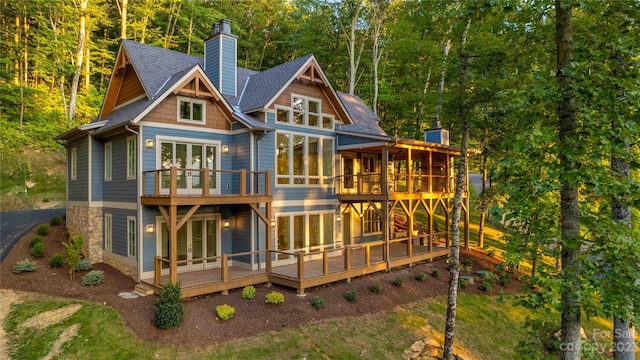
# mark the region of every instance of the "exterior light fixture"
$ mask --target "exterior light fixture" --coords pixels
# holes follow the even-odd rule
[[[341,215],[336,215],[335,220],[338,222],[342,221],[341,220]]]
[[[147,224],[145,229],[146,231],[146,233],[150,234],[154,233],[154,225],[152,224]]]
[[[153,139],[147,139],[146,142],[146,147],[149,148],[153,148],[154,144],[154,143]]]
[[[228,228],[230,225],[230,221],[228,220],[223,220],[223,226],[224,228]]]
[[[276,226],[276,221],[277,220],[273,219],[271,221],[271,226],[274,227]]]
[[[222,148],[222,153],[226,153],[225,154],[229,152],[229,146],[227,145],[223,145]]]

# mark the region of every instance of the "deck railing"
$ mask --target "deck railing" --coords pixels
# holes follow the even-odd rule
[[[393,174],[388,176],[389,193],[421,193],[432,192],[436,193],[445,192],[452,192],[454,188],[454,181],[453,177],[434,175],[422,175],[416,174],[410,176],[406,174]],[[357,194],[362,195],[383,194],[383,175],[379,174],[358,174],[356,175],[341,175],[336,177],[337,183],[337,191],[341,194]]]
[[[237,195],[241,196],[252,195],[271,195],[271,176],[270,171],[225,170],[195,169],[171,167],[172,168],[143,171],[142,175],[143,191],[143,196],[212,196]]]

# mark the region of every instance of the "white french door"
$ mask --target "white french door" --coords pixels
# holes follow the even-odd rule
[[[189,143],[170,141],[161,141],[160,152],[159,156],[160,168],[166,170],[173,166],[177,167],[177,190],[178,194],[187,195],[191,194],[196,195],[202,193],[203,182],[201,169],[216,170],[218,166],[218,144]],[[217,184],[219,182],[217,173],[208,171],[209,181],[209,194],[220,193]],[[161,174],[161,193],[168,193],[170,188],[170,175],[168,171],[163,171]]]
[[[177,231],[177,261],[188,260],[179,264],[178,271],[187,271],[190,265],[202,264],[202,268],[207,268],[219,266],[219,262],[217,258],[205,260],[207,258],[219,256],[221,249],[218,218],[199,218],[190,219]],[[165,222],[161,222],[160,228],[161,230],[160,242],[161,256],[167,260],[169,257],[169,232]],[[168,264],[162,267],[167,268]]]

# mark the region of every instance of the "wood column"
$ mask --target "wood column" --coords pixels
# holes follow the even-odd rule
[[[387,271],[390,271],[389,261],[389,256],[390,226],[393,222],[390,218],[389,205],[389,181],[388,183],[389,175],[389,150],[387,147],[383,147],[383,168],[381,169],[382,181],[382,191],[385,196],[385,200],[382,211],[383,211],[382,221],[383,235],[383,241],[385,242],[385,246],[383,248],[383,258],[387,263],[388,266]]]
[[[175,285],[177,282],[177,230],[178,232],[177,223],[177,205],[170,205],[170,212],[169,216],[170,220],[169,227],[170,234],[169,239],[169,249],[170,271],[170,279],[171,283]],[[176,172],[175,171],[175,167],[172,167],[172,173]],[[174,177],[171,178],[175,179]]]

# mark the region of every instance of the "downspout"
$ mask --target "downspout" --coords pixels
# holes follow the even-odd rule
[[[136,196],[137,208],[137,231],[139,235],[138,237],[139,241],[136,255],[137,261],[137,282],[140,283],[142,274],[142,247],[144,233],[143,230],[143,225],[141,201],[141,197],[142,179],[141,175],[142,171],[142,138],[141,134],[130,128],[129,125],[125,125],[125,129],[137,136],[137,154],[136,158],[137,162],[137,168],[136,179],[138,183]],[[143,129],[140,126],[140,131]]]

